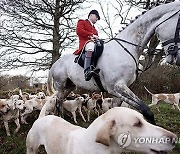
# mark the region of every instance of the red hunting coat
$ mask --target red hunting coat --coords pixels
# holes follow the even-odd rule
[[[77,34],[79,38],[79,49],[74,52],[73,54],[77,55],[80,54],[82,49],[87,41],[90,40],[91,37],[94,33],[94,35],[98,35],[98,33],[94,26],[91,25],[90,21],[86,19],[87,20],[84,20],[80,19],[77,24],[76,31]]]

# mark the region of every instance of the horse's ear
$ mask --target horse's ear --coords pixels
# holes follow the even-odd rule
[[[114,135],[115,131],[115,127],[116,123],[115,120],[110,120],[112,121],[107,121],[99,130],[96,136],[96,142],[99,143],[104,144],[106,146],[110,146],[110,136],[113,135]]]

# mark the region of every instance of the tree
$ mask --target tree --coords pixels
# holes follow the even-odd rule
[[[75,26],[73,20],[77,17],[77,13],[75,16],[75,11],[81,8],[81,4],[85,0],[2,0],[0,3],[0,21],[1,19],[0,28],[0,62],[1,64],[0,69],[3,70],[13,69],[15,68],[27,66],[33,70],[45,70],[49,68],[59,57],[64,50],[73,46],[73,44],[75,41]]]
[[[106,3],[104,1],[100,0],[95,0],[96,2],[100,7],[102,14],[102,19],[100,19],[104,21],[104,24],[100,25],[100,28],[105,35],[106,33],[107,38],[110,39],[114,37],[116,37],[114,36],[131,22],[131,21],[133,9],[134,9],[133,6],[126,2],[126,0],[116,0],[112,2],[111,0],[107,0]],[[118,26],[118,28],[114,28]]]
[[[176,0],[127,0],[125,1],[134,6],[136,6],[140,8],[146,9],[147,10],[151,9],[151,8],[162,4],[169,3],[174,1]]]
[[[14,77],[7,75],[0,75],[0,90],[9,91],[9,90],[13,91],[13,90],[18,88],[23,89],[31,88],[30,87],[29,79],[30,80],[28,77],[20,75],[16,76],[12,76]]]

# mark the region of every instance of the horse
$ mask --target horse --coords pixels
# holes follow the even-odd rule
[[[101,70],[99,74],[100,79],[105,90],[110,94],[127,103],[131,106],[138,110],[147,120],[153,124],[155,124],[154,114],[146,104],[128,88],[135,80],[137,76],[137,66],[139,62],[139,58],[152,36],[156,35],[161,42],[165,42],[166,41],[174,38],[174,34],[176,30],[178,17],[180,10],[180,2],[179,1],[158,6],[148,11],[144,14],[139,17],[122,31],[117,34],[115,38],[111,39],[109,42],[104,44],[104,51],[99,59],[97,64],[97,68]],[[47,87],[49,94],[53,94],[54,90],[58,91],[57,95],[61,108],[63,99],[73,90],[78,87],[84,89],[92,91],[100,91],[100,90],[93,77],[90,81],[85,81],[84,77],[83,68],[73,61],[77,55],[71,54],[66,54],[59,58],[52,66],[49,71]],[[176,65],[180,64],[180,53],[179,48],[176,54]],[[167,47],[172,46],[173,42],[164,45],[165,53],[170,49]],[[167,58],[169,55],[167,53]],[[176,43],[176,45],[180,43]]]

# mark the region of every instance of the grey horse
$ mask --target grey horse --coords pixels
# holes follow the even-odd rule
[[[152,123],[155,123],[154,116],[149,107],[141,100],[128,88],[135,80],[137,76],[137,66],[139,62],[139,58],[142,53],[144,48],[147,44],[153,35],[156,34],[161,42],[164,42],[170,39],[174,38],[175,33],[180,10],[180,1],[176,2],[170,3],[158,6],[148,11],[140,17],[127,27],[121,32],[113,39],[104,45],[104,50],[101,56],[98,61],[97,68],[101,70],[99,74],[102,84],[105,90],[110,94],[124,101],[135,108],[144,115],[147,120]],[[71,54],[67,54],[59,58],[52,66],[49,72],[48,83],[48,90],[51,95],[54,90],[58,91],[58,98],[61,106],[63,100],[68,94],[71,91],[77,87],[85,89],[92,91],[100,91],[93,77],[90,81],[85,81],[83,72],[83,68],[76,63],[74,63],[75,55]],[[180,51],[178,50],[175,57],[173,57],[175,63],[180,65]],[[168,48],[173,42],[164,46],[165,52],[167,52],[169,48]],[[170,56],[168,53],[166,57]]]

